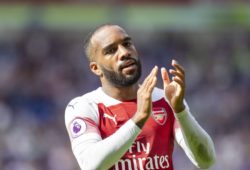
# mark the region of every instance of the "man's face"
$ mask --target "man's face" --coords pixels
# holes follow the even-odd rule
[[[139,79],[141,75],[141,64],[136,50],[133,44],[131,39],[123,29],[118,26],[106,26],[93,35],[92,42],[94,55],[94,59],[101,71],[103,76],[112,84],[117,87],[126,87],[135,84]]]

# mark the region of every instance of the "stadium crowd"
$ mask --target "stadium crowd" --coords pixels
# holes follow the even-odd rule
[[[6,35],[1,35],[0,46],[0,170],[75,170],[79,169],[72,154],[64,123],[64,110],[68,102],[74,97],[85,93],[98,87],[98,78],[89,71],[88,64],[83,52],[83,41],[86,32],[68,31],[54,31],[33,27],[21,32],[16,32]],[[155,65],[162,66],[166,63],[169,68],[171,59],[175,58],[184,65],[187,75],[187,100],[195,117],[213,138],[217,154],[217,161],[211,170],[250,170],[250,135],[249,131],[250,109],[249,101],[250,91],[250,32],[242,30],[216,31],[185,32],[181,31],[164,31],[149,33],[145,36],[135,30],[130,30],[142,60],[144,76]],[[176,148],[174,155],[174,162],[176,170],[191,170],[195,169],[180,149]],[[161,87],[161,81],[157,86]]]

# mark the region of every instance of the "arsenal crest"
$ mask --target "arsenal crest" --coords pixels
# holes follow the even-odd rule
[[[165,109],[166,108],[159,107],[155,107],[154,109],[153,107],[152,115],[154,119],[156,122],[157,123],[161,125],[164,125],[167,119],[167,113]]]

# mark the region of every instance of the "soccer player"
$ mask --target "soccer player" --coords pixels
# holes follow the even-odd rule
[[[92,72],[99,77],[102,86],[82,96],[74,98],[66,107],[65,116],[65,123],[71,142],[73,152],[82,170],[104,170],[108,169],[123,170],[173,170],[172,154],[175,140],[183,148],[186,154],[197,167],[203,169],[208,168],[215,162],[215,152],[213,143],[210,137],[201,127],[193,117],[187,104],[184,99],[185,89],[185,72],[182,66],[176,61],[172,59],[172,64],[173,68],[168,71],[164,68],[160,70],[164,88],[160,89],[155,87],[157,80],[158,67],[156,65],[140,86],[137,82],[141,74],[141,64],[135,47],[130,36],[126,33],[124,29],[117,25],[106,24],[99,27],[91,34],[86,42],[86,54],[89,60],[89,66]],[[173,77],[170,81],[169,74]]]

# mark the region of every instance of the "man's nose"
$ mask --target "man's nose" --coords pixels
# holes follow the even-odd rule
[[[126,59],[126,58],[131,56],[131,51],[125,47],[121,45],[119,47],[119,60],[123,60]]]

